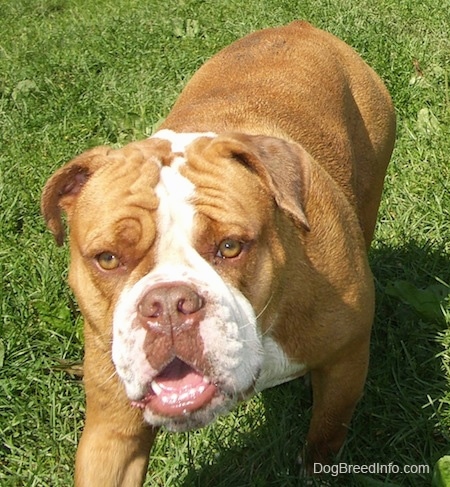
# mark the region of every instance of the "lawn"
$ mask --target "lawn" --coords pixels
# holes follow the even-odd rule
[[[372,362],[365,395],[358,407],[341,461],[353,465],[392,465],[388,471],[324,476],[323,485],[363,485],[430,486],[433,464],[450,451],[450,218],[450,0],[302,0],[230,0],[224,1],[164,0],[1,0],[0,5],[0,416],[0,486],[66,486],[72,483],[74,453],[83,425],[84,407],[82,381],[60,369],[83,358],[82,320],[66,283],[67,247],[56,248],[39,214],[40,191],[51,173],[75,155],[96,144],[118,145],[149,135],[168,112],[178,93],[198,66],[225,45],[255,29],[304,18],[346,40],[382,76],[392,95],[398,115],[398,139],[388,175],[375,239],[370,257],[377,288],[377,305],[372,347]],[[161,434],[154,450],[146,485],[199,487],[290,486],[303,485],[295,459],[307,430],[311,402],[307,386],[299,380],[264,393],[202,431],[177,435]],[[428,466],[417,473],[404,473],[403,466]]]

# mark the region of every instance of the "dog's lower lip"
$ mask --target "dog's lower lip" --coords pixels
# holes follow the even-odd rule
[[[205,376],[180,360],[176,358],[150,383],[150,390],[142,400],[132,402],[133,406],[143,409],[148,408],[159,415],[171,417],[182,416],[195,411],[203,407],[211,401],[218,391],[218,387],[214,384]]]

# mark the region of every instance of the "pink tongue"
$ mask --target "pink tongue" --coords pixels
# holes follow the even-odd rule
[[[195,388],[206,381],[203,375],[200,374],[185,363],[176,358],[153,380],[164,392],[171,393],[178,393],[183,392],[183,390]]]
[[[166,416],[178,416],[192,412],[200,408],[209,403],[214,396],[217,390],[216,386],[210,382],[204,376],[182,361],[176,358],[153,380],[151,385],[154,393],[148,399],[147,405],[156,413]]]

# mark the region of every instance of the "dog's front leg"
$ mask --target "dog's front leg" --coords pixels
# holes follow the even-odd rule
[[[107,421],[98,421],[95,417],[91,420],[87,414],[86,423],[78,449],[76,458],[75,481],[75,487],[139,487],[143,484],[147,470],[150,449],[157,431],[155,428],[145,427],[138,432],[128,433],[117,429]]]
[[[141,411],[132,407],[117,376],[108,351],[102,349],[101,344],[88,334],[85,345],[84,380],[86,395],[86,414],[85,427],[77,450],[75,473],[75,487],[139,487],[143,484],[147,469],[150,450],[157,432],[157,428],[152,428],[144,422]]]
[[[344,353],[339,361],[329,366],[311,372],[311,376],[313,392],[313,407],[312,418],[307,438],[306,459],[307,469],[312,472],[314,463],[328,463],[332,460],[333,456],[338,454],[344,442],[352,415],[356,406],[362,395],[367,373],[369,352],[369,340]]]

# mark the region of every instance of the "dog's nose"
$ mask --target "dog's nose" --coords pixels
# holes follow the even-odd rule
[[[152,287],[142,298],[138,306],[138,312],[144,325],[167,332],[175,331],[189,327],[195,322],[204,306],[204,300],[196,291],[196,290],[185,284],[175,284],[169,285],[166,284]]]

